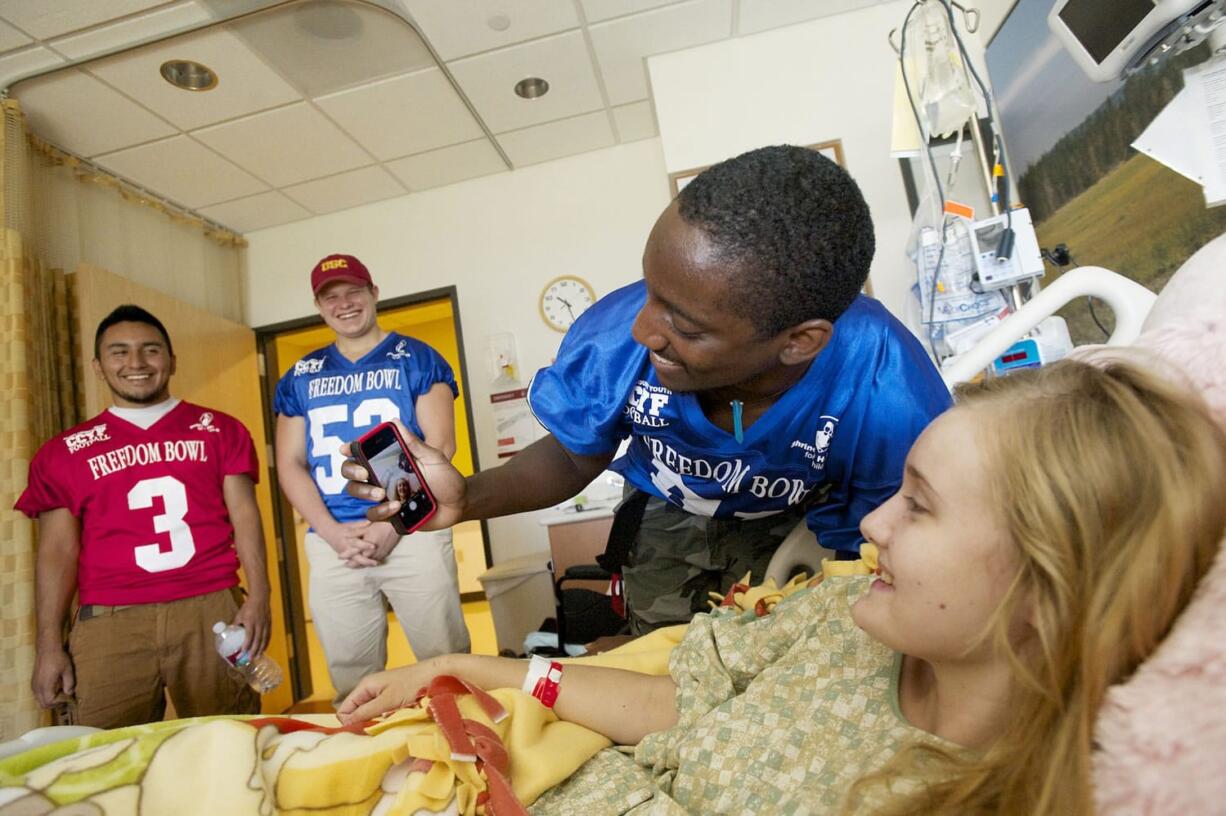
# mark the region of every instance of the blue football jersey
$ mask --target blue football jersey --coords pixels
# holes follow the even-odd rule
[[[339,469],[346,458],[339,451],[341,443],[354,441],[379,423],[397,418],[417,436],[423,436],[415,411],[415,400],[437,383],[447,383],[455,396],[459,393],[451,367],[441,355],[425,343],[393,332],[359,361],[351,362],[330,345],[302,357],[277,383],[273,408],[278,415],[305,417],[307,432],[307,457],[309,469],[332,516],[339,521],[363,520],[370,503],[353,497],[344,491],[346,481]]]
[[[798,506],[808,507],[807,522],[824,547],[854,551],[860,541],[859,520],[898,490],[907,452],[925,426],[952,403],[946,386],[915,337],[876,300],[861,295],[836,322],[832,338],[804,375],[744,432],[742,441],[708,421],[695,394],[673,391],[659,384],[645,348],[632,340],[630,328],[647,295],[642,280],[607,295],[582,315],[565,337],[553,365],[538,372],[530,386],[529,401],[538,419],[569,451],[587,455],[611,452],[628,436],[628,448],[610,466],[636,487],[695,514],[720,518],[759,518]]]

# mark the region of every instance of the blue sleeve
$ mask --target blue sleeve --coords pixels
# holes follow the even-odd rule
[[[553,364],[537,372],[529,387],[528,400],[535,417],[568,450],[579,455],[594,455],[613,452],[628,432],[622,421],[627,398],[646,365],[646,349],[634,341],[630,332],[634,319],[645,300],[645,285],[640,281],[611,293],[597,302],[581,316],[566,334]]]
[[[840,457],[849,464],[841,484],[835,486],[827,502],[814,508],[807,515],[808,526],[817,536],[822,546],[832,549],[856,552],[862,537],[858,529],[862,519],[890,498],[900,487],[906,459],[912,445],[929,423],[952,404],[949,391],[927,355],[909,332],[902,328],[885,346],[872,373],[871,380],[860,401],[862,408],[858,433],[834,438]]]
[[[277,384],[274,395],[274,414],[292,417],[302,416],[303,412],[297,391],[294,387],[295,374],[292,367],[283,376]]]
[[[415,341],[416,348],[412,357],[413,365],[407,373],[411,392],[415,399],[429,391],[434,384],[443,383],[450,387],[454,400],[458,395],[458,387],[451,367],[444,357],[432,347],[419,341]]]

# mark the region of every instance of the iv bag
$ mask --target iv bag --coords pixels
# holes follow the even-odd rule
[[[957,132],[975,113],[976,104],[951,26],[947,9],[942,0],[928,0],[915,9],[903,33],[906,75],[916,104],[929,136],[943,137]]]

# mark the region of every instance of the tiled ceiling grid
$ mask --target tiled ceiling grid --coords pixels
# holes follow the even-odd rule
[[[889,0],[378,0],[302,0],[97,60],[92,56],[270,6],[267,0],[0,0],[0,83],[51,70],[10,88],[40,137],[241,233],[499,172],[630,141],[653,137],[657,132],[645,64],[646,57],[856,9]],[[217,87],[207,92],[182,91],[162,80],[158,67],[168,59],[189,59],[210,66],[221,78]],[[547,95],[524,100],[512,92],[517,80],[536,76],[550,82]],[[411,28],[379,6],[389,7],[412,20],[429,47],[419,41]]]

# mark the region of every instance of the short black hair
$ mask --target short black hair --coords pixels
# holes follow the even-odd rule
[[[704,231],[722,257],[739,268],[739,274],[730,277],[734,289],[733,311],[750,320],[764,337],[812,319],[836,320],[849,307],[865,284],[876,247],[870,211],[856,183],[838,164],[812,149],[785,145],[760,148],[713,165],[694,178],[677,196],[678,213],[685,222]]]
[[[124,304],[117,307],[100,322],[95,333],[94,347],[95,359],[99,358],[101,339],[106,330],[112,326],[124,322],[132,322],[146,324],[153,327],[159,331],[165,341],[168,353],[173,356],[173,348],[168,334],[164,326],[156,317],[146,310],[133,304]]]

